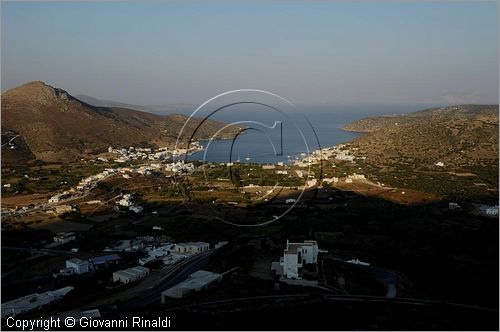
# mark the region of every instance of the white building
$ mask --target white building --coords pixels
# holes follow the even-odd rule
[[[141,213],[143,211],[143,207],[138,205],[131,205],[133,206],[129,206],[129,210],[134,212],[135,213]]]
[[[355,173],[351,175],[348,175],[348,179],[349,178],[353,180],[363,180],[365,179],[365,175],[361,174],[357,174]]]
[[[339,181],[338,177],[333,177],[331,178],[325,178],[323,179],[323,183],[337,183]]]
[[[482,215],[489,216],[498,216],[499,214],[499,206],[497,205],[493,206],[484,205],[480,206],[480,212]]]
[[[59,205],[54,207],[54,211],[56,215],[60,215],[73,212],[73,208],[71,206],[67,205]]]
[[[188,243],[179,243],[175,245],[175,250],[178,254],[179,253],[198,254],[209,250],[209,243],[203,242],[190,242]]]
[[[80,312],[80,316],[83,317],[94,318],[100,318],[101,316],[99,309],[91,309],[89,310],[85,310]]]
[[[312,180],[307,180],[306,183],[307,187],[312,187],[316,185],[317,183],[317,179],[310,179]]]
[[[128,207],[134,204],[132,202],[131,194],[124,194],[122,198],[116,203],[121,206]]]
[[[120,282],[125,284],[128,283],[136,281],[144,278],[149,275],[150,271],[148,268],[141,266],[138,266],[131,268],[114,272],[113,275],[113,282]]]
[[[157,248],[151,249],[147,251],[148,255],[147,257],[139,259],[139,261],[138,261],[140,265],[144,265],[150,262],[155,260],[166,256],[170,254],[171,250],[173,249],[173,245],[169,244],[163,246],[161,246]]]
[[[73,258],[69,260],[66,260],[66,268],[71,269],[73,269],[75,275],[76,274],[83,274],[89,272],[89,262],[87,261],[81,260],[77,258]]]
[[[196,254],[208,251],[209,249],[209,243],[203,242],[191,242],[190,244],[191,252],[192,254]]]
[[[165,265],[172,265],[176,263],[189,257],[192,254],[187,253],[183,253],[171,252],[169,255],[165,256],[162,260]]]
[[[217,249],[218,249],[228,244],[228,241],[222,241],[218,242],[217,244],[215,244],[214,248]]]
[[[71,241],[76,240],[76,234],[73,232],[61,232],[56,234],[53,239],[55,243],[62,244],[67,243]]]
[[[60,198],[59,195],[55,195],[55,196],[50,197],[48,201],[48,203],[55,203],[59,202]]]
[[[52,291],[50,291],[40,294],[36,293],[32,294],[7,302],[1,304],[1,313],[3,319],[9,316],[15,316],[32,310],[41,308],[53,302],[61,300],[65,296],[75,288],[68,286],[63,288]]]
[[[284,251],[284,255],[280,259],[280,264],[283,268],[283,274],[286,278],[295,279],[300,279],[300,273],[302,268],[307,264],[316,264],[319,250],[318,246],[316,241],[312,240],[308,240],[301,243],[291,243],[287,241],[287,246]]]
[[[222,281],[222,274],[201,270],[200,270],[188,276],[188,279],[173,287],[168,289],[161,294],[162,303],[166,303],[166,298],[182,298],[190,294],[204,290],[208,288],[211,284]]]
[[[342,154],[337,154],[335,158],[337,160],[348,161],[352,161],[354,160],[354,156],[350,155]]]

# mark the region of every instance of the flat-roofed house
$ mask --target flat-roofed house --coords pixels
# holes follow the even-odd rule
[[[108,255],[100,256],[89,259],[90,266],[91,266],[93,270],[107,269],[111,266],[117,265],[121,259],[119,255],[113,254]]]
[[[319,250],[318,246],[316,241],[312,240],[307,240],[301,243],[290,243],[287,239],[287,246],[284,251],[284,255],[280,260],[280,265],[283,266],[283,274],[286,278],[295,279],[301,279],[300,273],[302,268],[307,264],[316,264]]]
[[[149,268],[148,268],[141,266],[138,266],[131,268],[114,272],[113,275],[113,282],[129,283],[132,282],[145,278],[150,272]]]
[[[209,249],[209,243],[203,242],[190,242],[190,251],[192,254],[196,254],[208,251]]]
[[[77,258],[71,258],[73,259],[66,260],[66,268],[74,269],[73,270],[75,274],[83,274],[89,272],[89,262],[85,260],[81,260]]]
[[[209,243],[203,242],[190,242],[186,243],[179,243],[175,245],[175,252],[180,253],[194,254],[198,254],[209,250]]]
[[[188,276],[188,279],[168,289],[161,294],[161,299],[162,303],[165,303],[167,298],[182,298],[190,294],[201,291],[207,289],[211,285],[222,280],[222,274],[201,270],[200,270]]]
[[[59,301],[75,288],[68,286],[55,290],[46,292],[41,294],[35,293],[7,302],[1,303],[1,315],[3,319],[9,316],[14,316],[37,309],[44,307],[48,305],[53,302]]]

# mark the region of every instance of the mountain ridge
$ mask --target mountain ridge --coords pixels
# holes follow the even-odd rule
[[[2,125],[2,143],[16,135],[25,143],[29,151],[39,160],[55,162],[72,160],[105,151],[108,146],[135,146],[139,145],[172,146],[176,143],[178,133],[189,117],[177,114],[160,115],[119,107],[102,107],[89,104],[74,97],[64,90],[50,86],[41,81],[33,81],[2,93]],[[211,120],[207,120],[197,132],[195,139],[207,138],[226,124]],[[13,149],[3,149],[2,163],[26,162],[26,155],[16,159],[15,144]],[[224,131],[223,135],[229,136],[239,128],[233,126]],[[187,131],[193,130],[200,121],[189,121]]]
[[[375,116],[367,117],[354,121],[343,126],[343,130],[357,132],[362,132],[367,133],[376,131],[391,125],[399,125],[413,123],[422,120],[432,120],[449,118],[468,117],[473,117],[483,115],[490,115],[498,111],[498,105],[486,104],[461,104],[459,105],[436,108],[429,108],[406,114],[399,114]]]

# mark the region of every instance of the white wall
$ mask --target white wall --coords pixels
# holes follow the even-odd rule
[[[76,274],[81,274],[89,272],[89,266],[88,262],[84,261],[80,263],[74,263],[68,260],[67,262],[66,260],[66,268],[73,268]]]
[[[284,257],[283,262],[284,274],[285,274],[287,278],[298,278],[298,255],[296,254],[285,254]]]

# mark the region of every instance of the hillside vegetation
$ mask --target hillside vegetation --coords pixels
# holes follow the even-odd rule
[[[393,183],[398,181],[388,179],[388,173],[394,178],[399,173],[403,176],[420,180],[413,182],[413,187],[422,187],[427,180],[422,175],[451,174],[454,181],[466,182],[468,186],[486,192],[498,193],[498,129],[498,105],[459,105],[452,107],[429,109],[412,113],[407,115],[374,117],[363,119],[346,125],[344,129],[352,131],[366,132],[367,134],[354,141],[352,145],[357,151],[357,155],[366,157],[366,163],[378,169],[378,173],[386,180]],[[447,185],[440,180],[440,184]],[[413,181],[406,181],[407,185]]]
[[[63,161],[76,160],[82,156],[103,152],[110,146],[117,147],[140,146],[173,146],[182,127],[188,117],[183,115],[172,115],[162,116],[125,108],[93,106],[73,97],[64,90],[52,87],[42,82],[34,81],[2,93],[2,146],[3,154],[2,163],[22,163],[34,158],[46,161]],[[194,138],[199,139],[208,137],[224,126],[223,123],[207,120],[200,128]],[[192,133],[200,120],[190,122],[186,132]],[[223,133],[229,136],[239,128],[232,126]],[[15,147],[9,150],[4,145],[14,137],[11,144]]]

